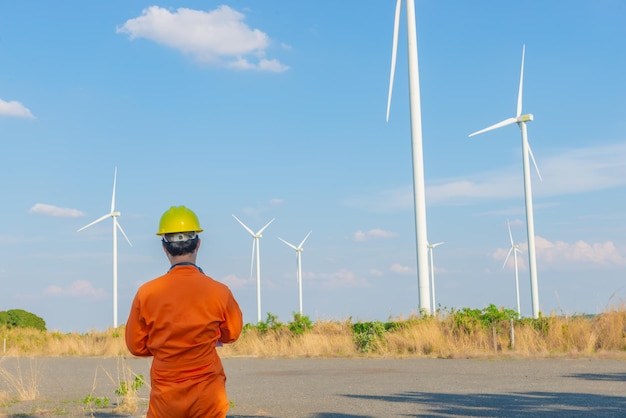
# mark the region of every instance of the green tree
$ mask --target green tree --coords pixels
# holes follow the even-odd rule
[[[44,320],[38,316],[34,314],[21,309],[12,309],[7,311],[0,311],[0,326],[3,325],[9,328],[32,328],[43,331],[46,331],[46,325]]]

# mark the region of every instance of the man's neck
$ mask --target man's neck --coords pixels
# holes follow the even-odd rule
[[[197,258],[195,253],[193,254],[187,254],[179,256],[171,256],[170,255],[169,260],[172,266],[173,265],[183,263],[188,263],[195,264]]]

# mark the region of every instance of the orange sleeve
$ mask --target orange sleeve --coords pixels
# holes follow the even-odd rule
[[[139,295],[137,293],[133,301],[125,329],[125,338],[127,347],[132,354],[136,356],[151,356],[152,354],[147,346],[148,336],[148,327],[144,319],[141,314]]]
[[[220,323],[220,329],[221,335],[219,340],[223,343],[231,343],[237,340],[241,334],[243,323],[242,313],[239,306],[229,289],[229,294],[225,308],[224,317],[224,321]]]

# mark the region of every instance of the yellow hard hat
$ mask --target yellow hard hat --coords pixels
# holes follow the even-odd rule
[[[162,235],[181,232],[194,232],[199,233],[203,231],[203,230],[200,226],[197,216],[193,211],[183,206],[172,206],[161,217],[159,225],[159,229],[156,235]]]

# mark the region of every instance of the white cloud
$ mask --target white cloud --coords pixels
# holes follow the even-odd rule
[[[59,217],[68,217],[73,218],[85,216],[84,213],[76,209],[62,208],[47,204],[37,203],[29,209],[29,213],[39,214],[48,216]]]
[[[106,292],[101,288],[95,289],[91,283],[86,280],[78,280],[65,287],[54,285],[49,286],[45,289],[44,294],[54,296],[61,296],[80,297],[89,296],[94,298],[101,299],[106,297]]]
[[[220,281],[232,289],[242,289],[255,282],[254,278],[244,279],[239,278],[235,275],[231,274],[222,278]]]
[[[397,264],[393,264],[390,268],[391,271],[398,274],[412,274],[416,272],[413,268],[396,263]]]
[[[539,161],[543,182],[539,180],[533,169],[531,180],[534,197],[545,197],[584,193],[626,186],[626,142],[585,148],[566,150],[551,156],[545,156]],[[523,174],[518,165],[495,170],[450,178],[427,180],[426,189],[426,200],[428,205],[477,203],[476,202],[524,197]],[[372,195],[351,197],[344,200],[344,204],[353,207],[366,208],[373,211],[384,212],[413,209],[413,188],[411,184],[381,191]]]
[[[371,229],[371,230],[364,232],[360,230],[356,231],[350,239],[357,242],[361,242],[380,239],[388,239],[397,236],[397,234],[393,232],[380,229]]]
[[[584,193],[626,186],[626,143],[618,143],[591,147],[566,150],[555,155],[543,157],[539,163],[543,181],[539,181],[535,172],[531,173],[532,178],[533,196],[540,197]],[[523,196],[523,178],[519,168],[507,167],[497,171],[468,176],[464,178],[443,179],[427,187],[426,194],[427,201],[432,204],[465,201],[477,199],[499,199]]]
[[[303,279],[311,281],[312,284],[323,288],[330,289],[353,287],[368,287],[370,286],[367,280],[357,277],[353,272],[347,269],[339,269],[341,270],[331,273],[324,273],[320,274],[312,273],[303,273]]]
[[[258,29],[252,29],[244,23],[245,15],[223,5],[210,12],[185,8],[178,8],[174,12],[157,6],[152,6],[143,10],[141,16],[127,21],[116,29],[117,33],[128,34],[130,39],[145,38],[193,56],[199,61],[236,69],[281,72],[285,71],[289,68],[274,59],[270,60],[265,57],[266,51],[270,44],[269,36]]]
[[[0,116],[7,116],[23,118],[31,119],[35,119],[35,118],[31,111],[27,108],[21,103],[17,101],[11,101],[7,102],[1,99],[0,100]]]
[[[626,265],[626,258],[620,254],[613,242],[609,241],[602,243],[594,243],[590,244],[580,240],[574,243],[568,243],[561,241],[552,242],[541,237],[537,236],[535,240],[537,255],[538,260],[548,263],[561,263],[565,264],[576,263],[582,263],[606,266],[607,265]]]
[[[626,258],[621,254],[612,241],[608,241],[601,243],[588,243],[580,240],[573,243],[569,243],[562,241],[551,241],[539,236],[535,236],[535,242],[537,261],[549,265],[556,265],[564,267],[580,267],[581,265],[606,266],[613,265],[626,266]],[[509,250],[499,248],[492,255],[493,259],[504,260]],[[521,270],[527,270],[526,260],[524,261],[518,256],[518,268]],[[527,243],[521,243],[519,246],[523,260],[528,248]],[[512,254],[507,263],[508,266],[513,266]]]

